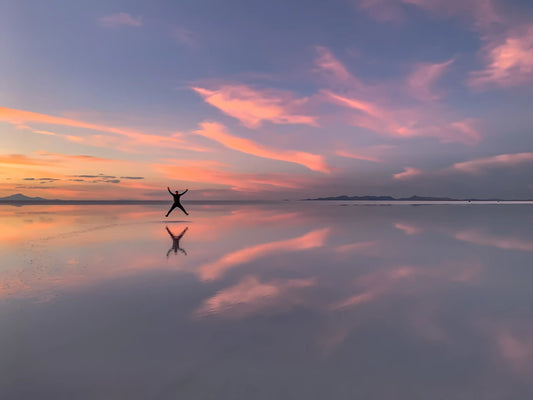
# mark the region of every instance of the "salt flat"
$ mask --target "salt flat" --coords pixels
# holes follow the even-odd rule
[[[533,208],[528,204],[446,205],[387,207],[358,206],[348,202],[291,202],[272,204],[188,205],[189,216],[175,213],[165,220],[166,205],[60,205],[0,206],[0,398],[79,399],[121,398],[134,399],[326,399],[376,398],[381,399],[461,399],[523,399],[533,397],[533,266]]]

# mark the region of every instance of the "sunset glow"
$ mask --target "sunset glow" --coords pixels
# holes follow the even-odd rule
[[[291,199],[343,195],[435,196],[519,199],[533,199],[530,131],[533,82],[533,6],[529,2],[493,0],[393,0],[313,1],[287,8],[284,1],[270,2],[267,8],[251,3],[205,1],[190,3],[118,4],[96,1],[83,8],[63,7],[60,1],[32,7],[11,0],[0,17],[2,38],[2,75],[6,77],[0,91],[0,198],[17,193],[46,198],[77,199],[166,199],[165,187],[190,188],[188,199]]]

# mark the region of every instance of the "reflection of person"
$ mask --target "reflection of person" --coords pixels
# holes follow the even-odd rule
[[[166,227],[167,232],[168,232],[171,237],[173,242],[172,247],[168,250],[167,255],[168,258],[173,249],[175,254],[177,254],[178,250],[184,254],[187,255],[186,251],[180,247],[180,241],[188,229],[188,227],[187,227],[182,231],[180,235],[176,236],[172,233],[168,227]]]
[[[168,186],[167,189],[174,199],[174,203],[173,204],[167,213],[166,218],[176,207],[181,209],[186,215],[189,215],[180,202],[180,197],[185,194],[188,190],[187,188],[184,192],[180,193],[177,191],[174,192],[176,193],[172,193],[172,192]]]

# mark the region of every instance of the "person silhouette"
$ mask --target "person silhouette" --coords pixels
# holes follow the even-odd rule
[[[185,194],[188,190],[187,188],[183,193],[182,191],[181,195],[178,191],[175,191],[175,193],[172,193],[172,192],[168,186],[167,189],[174,199],[174,203],[173,204],[167,213],[166,218],[176,207],[181,209],[186,215],[190,215],[188,213],[181,204],[180,201],[180,197]]]
[[[187,255],[186,251],[180,247],[180,241],[188,229],[188,227],[187,227],[182,231],[180,235],[176,236],[172,233],[168,227],[165,227],[167,231],[171,237],[173,242],[172,247],[168,250],[167,255],[167,259],[172,251],[173,250],[175,255],[176,253],[177,255],[178,250],[182,252],[183,254]]]

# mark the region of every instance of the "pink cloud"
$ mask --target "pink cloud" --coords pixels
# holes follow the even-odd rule
[[[503,154],[490,157],[475,159],[468,161],[457,163],[452,166],[450,169],[473,174],[476,174],[484,172],[488,169],[500,167],[514,167],[521,164],[533,162],[533,153],[515,153],[513,154]]]
[[[405,234],[410,235],[414,235],[422,232],[423,230],[422,228],[415,225],[403,222],[399,222],[394,224],[394,227],[403,231]]]
[[[322,92],[334,102],[357,111],[356,114],[351,115],[350,120],[351,124],[379,133],[394,137],[407,138],[428,136],[437,138],[442,142],[458,142],[466,144],[476,144],[481,138],[480,133],[476,130],[474,121],[470,119],[453,122],[438,121],[442,117],[436,116],[432,119],[423,109],[401,110],[395,110],[391,108],[385,108],[373,102],[347,97],[325,91]]]
[[[345,146],[341,149],[335,151],[335,154],[341,157],[343,157],[367,161],[376,162],[381,162],[395,149],[395,145],[389,145],[384,144],[380,145],[362,146],[354,149],[350,149]]]
[[[367,303],[375,301],[395,293],[396,295],[407,294],[410,296],[416,296],[428,288],[434,289],[434,284],[428,285],[420,284],[420,280],[427,279],[439,282],[444,280],[464,284],[472,283],[479,274],[482,267],[478,262],[470,261],[469,262],[451,263],[444,264],[438,268],[433,268],[410,266],[397,266],[392,268],[371,273],[362,276],[356,279],[354,283],[359,290],[355,295],[346,297],[332,304],[330,309],[334,311],[357,307]]]
[[[471,119],[464,119],[456,121],[451,121],[441,115],[439,109],[433,104],[431,108],[421,105],[416,107],[406,108],[404,104],[409,103],[409,99],[399,105],[390,104],[390,95],[385,94],[395,85],[405,93],[405,86],[391,83],[385,91],[383,87],[366,85],[348,73],[347,69],[326,48],[319,48],[319,57],[314,60],[317,70],[332,78],[338,89],[335,92],[331,90],[322,90],[319,96],[322,101],[330,102],[354,111],[345,116],[349,124],[366,129],[384,135],[401,138],[423,137],[427,136],[437,138],[442,142],[457,142],[471,145],[477,143],[481,140],[481,136],[476,127],[476,122]],[[408,86],[414,95],[425,99],[429,97],[437,99],[437,95],[432,92],[432,85],[442,75],[453,60],[438,64],[419,64],[408,79]]]
[[[497,347],[501,356],[515,372],[526,378],[528,382],[533,372],[533,328],[522,323],[515,327],[505,326],[509,324],[501,324],[501,326],[495,329],[495,336]]]
[[[169,179],[188,182],[207,183],[207,184],[228,186],[237,191],[248,191],[253,192],[267,190],[279,190],[280,188],[291,189],[296,189],[302,187],[305,183],[309,184],[306,179],[294,175],[280,174],[257,174],[236,172],[227,170],[227,165],[213,161],[198,160],[184,161],[165,160],[170,164],[153,164],[152,168],[163,174]]]
[[[407,180],[419,176],[423,173],[420,169],[409,167],[404,167],[404,171],[393,175],[394,179],[401,180]]]
[[[408,266],[401,266],[389,270],[368,274],[361,277],[356,280],[356,285],[362,288],[362,291],[356,295],[350,296],[333,304],[332,307],[333,310],[341,310],[347,308],[355,307],[375,300],[390,291],[398,280],[406,279],[418,273],[416,268]]]
[[[297,304],[302,303],[294,291],[315,286],[317,280],[313,278],[303,279],[292,279],[274,280],[266,282],[261,282],[256,276],[249,276],[244,278],[237,284],[231,287],[221,290],[205,301],[194,313],[196,317],[200,317],[215,316],[229,318],[242,318],[269,309],[282,307],[284,309],[290,308]]]
[[[443,142],[461,141],[466,144],[475,144],[479,142],[482,137],[481,133],[477,130],[477,122],[473,119],[463,119],[463,120],[452,122],[446,127],[448,131],[444,137]]]
[[[533,25],[512,30],[506,34],[503,38],[491,39],[487,43],[482,50],[482,54],[484,54],[487,64],[484,69],[477,71],[471,72],[469,83],[472,88],[481,89],[492,86],[507,87],[516,86],[533,81]]]
[[[37,133],[43,133],[43,130],[37,130],[29,126],[23,124],[30,122],[79,128],[108,133],[129,138],[126,141],[110,135],[103,136],[99,135],[86,136],[62,135],[52,132],[46,131],[47,135],[59,136],[71,141],[101,147],[105,147],[120,148],[128,152],[136,146],[147,146],[187,150],[200,152],[208,150],[206,148],[189,143],[186,139],[184,134],[180,133],[175,133],[170,136],[155,135],[143,133],[133,130],[114,127],[106,125],[92,123],[66,118],[53,116],[22,110],[0,107],[0,121],[4,121],[24,129],[29,129]]]
[[[349,151],[342,150],[338,150],[334,153],[339,156],[349,158],[367,161],[376,162],[380,162],[380,160],[372,156],[368,156]]]
[[[441,96],[433,91],[433,87],[436,81],[445,73],[448,68],[455,60],[451,59],[442,63],[421,63],[417,64],[408,79],[408,87],[413,96],[421,100],[438,100]]]
[[[313,126],[317,126],[316,117],[299,114],[293,111],[299,108],[307,102],[307,98],[299,99],[293,99],[291,94],[285,91],[273,90],[265,90],[261,91],[253,89],[245,85],[224,85],[214,90],[197,87],[191,88],[197,93],[209,104],[217,108],[226,114],[238,119],[245,126],[251,128],[258,128],[265,120],[277,124],[303,124]]]
[[[331,98],[334,102],[359,111],[372,117],[379,119],[383,119],[386,113],[380,107],[375,104],[371,102],[358,99],[354,98],[345,97],[325,90],[323,93]]]
[[[299,164],[305,166],[311,170],[325,173],[329,173],[333,170],[326,163],[323,156],[299,151],[288,150],[272,148],[255,142],[251,140],[234,136],[227,133],[225,127],[220,124],[212,122],[204,122],[200,124],[201,128],[194,133],[196,133],[218,142],[231,149],[256,156],[265,158]]]
[[[402,126],[398,122],[392,111],[383,108],[374,102],[357,98],[337,94],[324,89],[322,93],[332,102],[351,109],[358,112],[350,115],[350,124],[376,132],[394,136],[414,136],[414,133],[406,127]]]
[[[71,155],[65,154],[55,153],[44,151],[37,151],[35,153],[41,156],[46,157],[51,160],[62,161],[75,161],[90,162],[88,163],[95,162],[125,162],[122,160],[112,159],[99,157],[88,155]]]
[[[9,165],[32,166],[49,166],[54,164],[56,162],[53,160],[48,160],[30,157],[20,154],[9,154],[5,155],[0,155],[0,164]]]
[[[335,248],[335,251],[339,253],[356,253],[354,252],[361,253],[375,253],[379,243],[379,241],[367,241],[363,242],[358,242],[339,246]]]
[[[329,233],[329,229],[325,228],[326,229],[314,230],[300,237],[281,241],[266,243],[249,247],[227,254],[214,263],[206,264],[198,268],[199,277],[203,280],[212,280],[220,278],[225,272],[240,265],[265,256],[282,252],[298,251],[323,246],[326,238]]]
[[[533,251],[533,241],[527,241],[517,237],[511,237],[491,234],[476,230],[468,230],[455,233],[454,237],[459,240],[470,243],[481,245],[494,247],[502,249],[527,251]]]
[[[317,57],[315,58],[314,62],[319,71],[324,72],[332,76],[336,80],[342,81],[346,81],[354,79],[352,75],[348,71],[344,65],[332,54],[330,50],[325,47],[321,46],[316,46]]]
[[[118,12],[120,13],[100,17],[98,21],[102,26],[107,27],[111,27],[111,28],[120,26],[141,27],[143,23],[142,22],[142,17],[138,16],[139,17],[134,17],[128,13],[122,12]]]
[[[375,102],[340,95],[324,90],[323,94],[333,102],[340,105],[358,111],[350,116],[349,120],[352,125],[390,136],[402,138],[407,138],[428,136],[438,138],[442,143],[457,142],[473,145],[481,141],[481,135],[477,130],[475,120],[469,119],[452,122],[442,121],[442,117],[429,115],[424,109],[398,110],[381,106]]]

